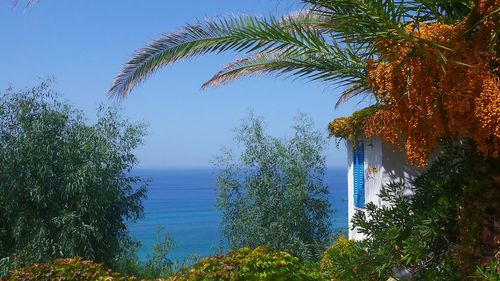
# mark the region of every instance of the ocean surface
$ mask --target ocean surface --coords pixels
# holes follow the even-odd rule
[[[175,239],[176,247],[171,251],[170,258],[181,260],[195,254],[202,257],[210,255],[216,252],[221,239],[219,228],[221,217],[219,211],[215,208],[216,198],[215,169],[184,169],[150,170],[134,170],[133,174],[149,180],[148,197],[144,201],[144,217],[136,222],[129,225],[129,230],[132,237],[140,241],[142,245],[138,254],[140,259],[144,261],[154,242],[158,229],[162,227]],[[332,229],[338,229],[347,228],[347,173],[345,168],[328,168],[325,179],[330,191],[330,201],[334,212],[332,218]]]

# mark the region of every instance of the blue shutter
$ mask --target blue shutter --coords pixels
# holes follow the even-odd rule
[[[353,148],[353,166],[354,188],[354,206],[360,208],[365,208],[365,194],[364,171],[364,144],[361,140],[357,145],[357,146]]]

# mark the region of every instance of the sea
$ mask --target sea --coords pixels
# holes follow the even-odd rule
[[[175,242],[175,246],[169,254],[169,259],[181,261],[193,256],[204,257],[219,252],[222,239],[220,231],[221,213],[216,207],[216,169],[166,169],[162,170],[144,169],[134,170],[133,174],[149,181],[147,197],[143,202],[144,208],[144,217],[129,225],[129,231],[132,237],[142,243],[138,253],[140,261],[145,261],[151,251],[159,229],[160,229],[172,236]],[[348,224],[347,213],[347,168],[328,168],[325,177],[325,182],[328,186],[330,192],[329,197],[333,212],[332,219],[332,231],[346,229]]]

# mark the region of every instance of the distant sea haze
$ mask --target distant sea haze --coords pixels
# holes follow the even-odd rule
[[[182,260],[194,254],[204,257],[216,252],[221,241],[220,226],[221,215],[216,206],[216,188],[215,177],[216,169],[168,169],[162,170],[154,169],[137,169],[133,174],[150,180],[148,191],[148,198],[143,202],[145,214],[143,218],[129,226],[131,236],[141,242],[142,246],[139,252],[139,258],[144,261],[154,242],[157,232],[160,227],[172,235],[176,243],[176,247],[171,253],[170,258]],[[347,168],[328,168],[325,179],[330,191],[330,201],[334,212],[332,218],[332,230],[347,228]]]

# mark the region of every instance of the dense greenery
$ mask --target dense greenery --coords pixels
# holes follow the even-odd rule
[[[100,108],[96,123],[88,125],[81,112],[61,101],[49,88],[48,82],[37,87],[22,91],[6,90],[0,94],[0,215],[0,265],[4,267],[48,261],[54,258],[79,256],[99,262],[111,263],[130,239],[126,223],[141,217],[143,210],[141,202],[146,193],[146,185],[137,177],[129,176],[128,172],[137,161],[132,151],[139,145],[144,134],[144,127],[120,118],[116,110]]]
[[[375,270],[375,266],[370,257],[367,253],[367,249],[360,243],[354,240],[349,240],[344,237],[340,237],[322,254],[320,264],[321,271],[324,275],[329,276],[331,280],[346,281],[355,281],[362,280],[364,281],[379,280],[378,276]]]
[[[194,281],[211,280],[257,280],[290,281],[323,280],[320,276],[317,269],[301,263],[299,259],[285,252],[272,251],[265,247],[259,247],[255,249],[243,248],[222,255],[205,258],[192,266],[185,268],[180,272],[165,279],[148,278],[143,280]],[[57,259],[50,263],[30,265],[13,271],[8,280],[43,281],[56,281],[73,280],[77,281],[98,280],[116,281],[139,280],[134,276],[127,277],[105,269],[102,265],[76,258],[69,259]]]
[[[240,155],[236,155],[228,149],[216,160],[220,170],[217,178],[218,190],[218,207],[223,211],[222,230],[231,248],[267,246],[275,250],[286,251],[304,259],[309,259],[318,256],[329,233],[330,215],[327,186],[324,182],[325,160],[322,154],[326,140],[322,134],[313,130],[313,126],[310,120],[303,116],[298,117],[294,127],[295,135],[289,139],[274,138],[265,134],[263,120],[250,115],[237,132],[237,141],[244,147]]]
[[[498,60],[500,49],[498,42],[500,1],[496,0],[419,0],[397,1],[359,0],[302,0],[306,8],[281,18],[263,18],[247,16],[221,18],[187,26],[178,32],[167,34],[137,52],[125,65],[110,90],[111,95],[122,97],[160,68],[185,59],[215,52],[237,51],[248,56],[225,67],[203,86],[217,86],[247,75],[268,73],[293,75],[347,86],[339,102],[361,93],[373,94],[378,111],[361,117],[371,122],[366,127],[364,120],[342,119],[329,127],[343,138],[353,135],[376,135],[405,149],[409,160],[423,166],[440,141],[450,139],[457,142],[470,137],[475,143],[446,146],[440,158],[414,182],[415,197],[402,197],[404,184],[395,182],[385,187],[379,197],[388,204],[383,207],[367,204],[366,213],[358,213],[352,223],[368,236],[366,240],[357,242],[340,239],[322,256],[322,268],[334,280],[384,280],[388,278],[426,280],[500,279],[499,267],[498,216],[500,212],[499,113],[499,75]],[[325,195],[321,181],[307,180],[322,173],[323,168],[302,172],[302,168],[321,163],[317,158],[303,157],[321,145],[301,147],[300,141],[289,143],[263,135],[260,121],[253,119],[242,131],[241,141],[246,147],[241,158],[236,159],[230,152],[219,159],[224,169],[219,176],[219,205],[224,211],[223,229],[231,247],[268,245],[273,249],[284,249],[306,259],[319,253],[317,244],[324,240],[327,224],[322,220],[328,209],[320,197]],[[272,268],[247,267],[254,251],[241,249],[224,256],[205,260],[174,280],[221,279],[262,279],[261,271],[274,273],[283,262],[264,261]],[[292,272],[302,272],[299,265]],[[16,205],[5,200],[4,205]]]
[[[500,212],[500,191],[498,179],[500,172],[500,163],[496,160],[485,160],[476,154],[472,144],[465,142],[453,145],[444,145],[442,153],[432,166],[414,181],[415,195],[411,197],[403,197],[404,183],[394,182],[383,188],[380,197],[388,206],[378,207],[371,202],[366,205],[366,213],[358,212],[353,219],[353,225],[368,237],[362,242],[352,242],[346,246],[352,254],[336,254],[340,259],[331,259],[337,266],[337,272],[359,272],[360,264],[366,268],[365,273],[377,274],[376,280],[386,280],[390,276],[406,273],[419,280],[461,280],[476,273],[480,274],[482,266],[489,263],[498,265],[498,231],[495,220]],[[500,278],[500,272],[492,270],[490,265],[490,273]],[[346,277],[340,280],[351,280]]]
[[[139,217],[141,210],[140,200],[144,195],[144,187],[136,191],[130,187],[141,180],[124,174],[136,160],[130,152],[139,142],[142,129],[118,118],[115,111],[103,111],[95,125],[86,125],[81,114],[66,104],[58,102],[45,83],[33,89],[17,92],[10,90],[2,94],[0,106],[1,134],[1,159],[0,206],[6,215],[0,217],[1,250],[5,257],[0,261],[3,270],[16,265],[46,262],[12,270],[8,280],[127,280],[165,278],[176,280],[382,280],[412,276],[413,280],[462,280],[466,278],[481,280],[499,280],[498,233],[494,221],[500,212],[499,161],[479,157],[472,142],[464,141],[442,145],[442,150],[431,166],[411,183],[415,192],[411,198],[403,196],[404,182],[394,182],[383,188],[379,197],[386,203],[383,208],[367,202],[366,213],[358,212],[353,219],[354,226],[367,236],[366,240],[353,242],[341,237],[322,254],[320,265],[306,261],[320,254],[328,233],[329,206],[324,182],[324,159],[321,154],[326,142],[321,134],[314,131],[311,122],[303,116],[297,119],[294,136],[288,140],[266,136],[262,120],[251,115],[238,130],[237,139],[243,148],[239,156],[228,150],[216,160],[222,169],[218,176],[219,206],[223,211],[223,229],[230,246],[236,249],[225,255],[206,258],[192,265],[188,262],[181,265],[167,258],[174,240],[160,230],[148,261],[140,263],[137,258],[137,243],[129,239],[124,222]],[[103,262],[123,275],[106,270],[103,266],[77,258],[61,260],[52,258],[78,256]],[[105,214],[118,210],[129,210],[119,218]],[[100,228],[115,230],[115,236],[99,232]],[[117,225],[103,227],[103,220]]]

